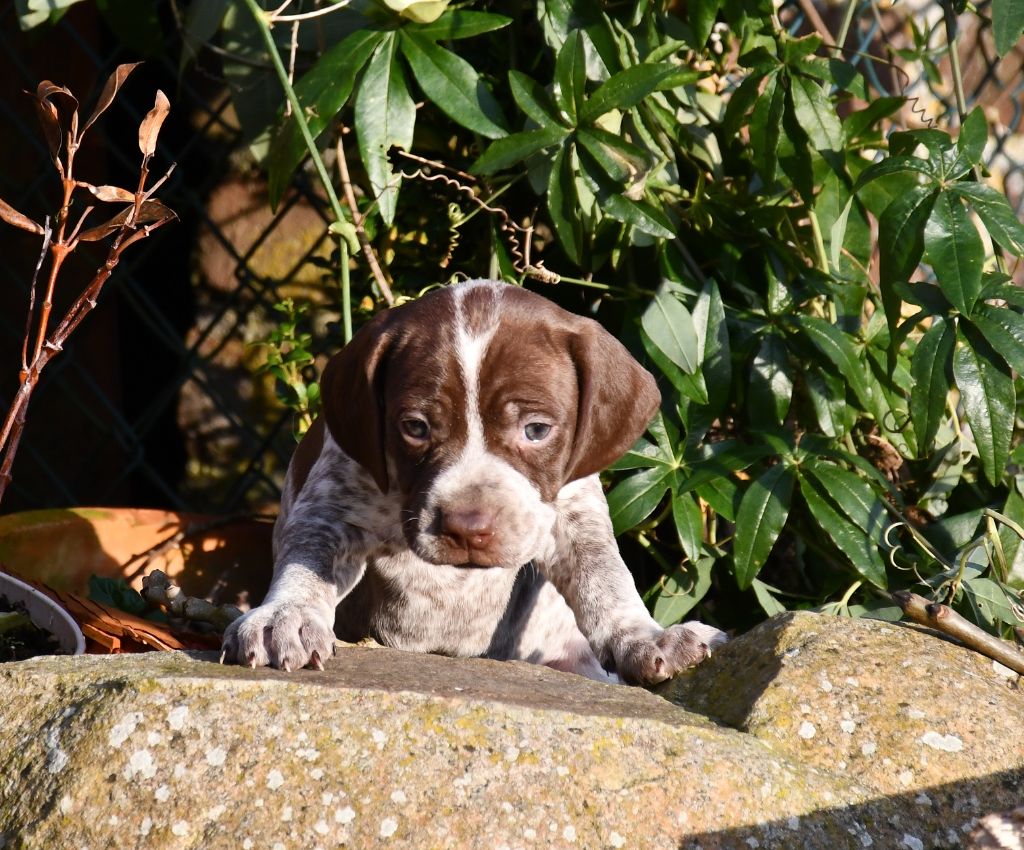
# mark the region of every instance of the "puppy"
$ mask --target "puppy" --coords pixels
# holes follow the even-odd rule
[[[336,613],[338,634],[351,641],[368,635],[393,648],[458,656],[520,659],[606,681],[652,684],[702,660],[725,635],[696,621],[662,629],[649,615],[619,554],[598,472],[622,455],[642,433],[660,403],[654,380],[598,323],[567,312],[526,289],[478,279],[441,289],[374,317],[326,367],[321,384],[323,414],[304,437],[290,464],[274,534],[274,578],[264,602],[227,628],[222,657],[254,667],[267,664],[287,670],[321,665],[332,654]]]

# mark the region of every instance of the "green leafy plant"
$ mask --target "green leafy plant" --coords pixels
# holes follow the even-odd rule
[[[274,305],[274,310],[281,314],[281,319],[275,324],[266,341],[256,344],[265,350],[265,360],[256,370],[257,374],[269,374],[275,379],[275,389],[278,400],[284,407],[294,412],[296,437],[303,435],[318,414],[320,407],[320,391],[318,381],[307,381],[305,371],[314,363],[314,356],[311,352],[312,334],[298,329],[308,312],[308,304],[296,305],[290,297]]]

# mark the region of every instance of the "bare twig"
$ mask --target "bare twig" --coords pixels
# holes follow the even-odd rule
[[[198,624],[205,624],[215,630],[221,632],[232,622],[242,615],[242,611],[234,605],[226,604],[216,606],[204,599],[186,596],[177,585],[170,581],[162,570],[154,570],[143,578],[142,596],[150,603],[165,608],[172,620],[172,626],[175,620],[181,621],[178,625],[194,627]]]
[[[1009,643],[989,634],[967,620],[946,605],[932,602],[910,591],[897,591],[891,595],[907,617],[919,624],[939,631],[956,639],[965,646],[996,661],[1019,674],[1024,676],[1024,655]]]
[[[32,329],[31,323],[35,312],[35,299],[38,277],[49,250],[52,236],[52,229],[50,223],[50,216],[45,216],[43,238],[39,257],[36,264],[30,284],[29,303],[26,319],[26,325],[22,348],[22,354],[21,377],[23,382],[28,373],[28,347]],[[0,439],[0,446],[4,441]]]
[[[339,132],[336,148],[336,156],[340,181],[343,189],[344,199],[352,218],[358,241],[368,265],[386,302],[391,307],[394,303],[394,297],[390,287],[381,269],[375,252],[366,234],[364,226],[364,218],[359,210],[350,177],[343,141],[343,133]]]
[[[318,9],[303,13],[299,13],[292,15],[285,15],[275,12],[268,16],[268,21],[271,25],[281,22],[295,22],[307,20],[329,14],[344,8],[348,5],[348,0],[340,0],[342,1]],[[288,4],[286,3],[281,9],[285,8]]]

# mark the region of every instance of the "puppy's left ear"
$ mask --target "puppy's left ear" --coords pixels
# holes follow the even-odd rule
[[[384,437],[382,387],[384,370],[390,341],[390,311],[384,311],[359,330],[348,344],[327,363],[320,380],[323,416],[332,437],[341,449],[371,474],[383,494],[389,489]]]
[[[578,376],[579,400],[574,443],[567,468],[566,482],[579,479],[600,471],[623,455],[643,433],[660,404],[660,394],[652,375],[639,364],[622,344],[593,320],[580,318],[580,326],[570,342],[571,354]]]

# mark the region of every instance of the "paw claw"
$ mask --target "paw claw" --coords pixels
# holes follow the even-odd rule
[[[219,660],[219,662],[222,666],[225,662],[225,659],[227,654],[227,650],[223,649],[220,655]]]
[[[323,672],[325,668],[320,656],[319,652],[314,650],[311,656],[310,665],[313,669]]]

